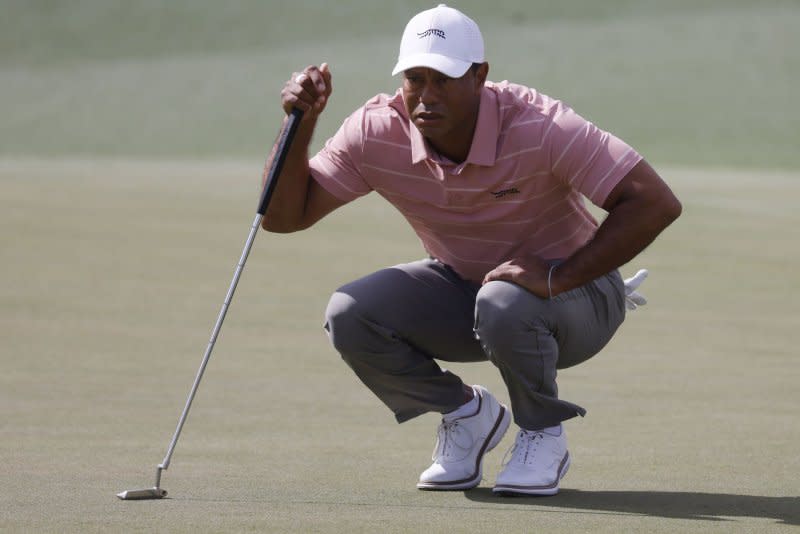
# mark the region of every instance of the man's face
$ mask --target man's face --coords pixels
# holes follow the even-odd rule
[[[404,71],[402,91],[405,106],[411,121],[431,144],[446,155],[450,152],[460,151],[465,143],[468,151],[477,118],[481,92],[486,76],[487,64],[483,64],[479,69],[470,69],[460,78],[451,78],[435,70],[424,67],[412,68]]]

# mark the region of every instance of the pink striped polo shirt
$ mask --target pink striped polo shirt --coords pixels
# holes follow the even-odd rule
[[[583,204],[583,196],[600,206],[614,187],[642,157],[623,141],[588,122],[564,104],[530,88],[506,82],[487,82],[482,93],[476,130],[467,159],[457,165],[434,152],[407,116],[399,89],[394,95],[379,94],[349,116],[338,131],[310,161],[312,178],[338,199],[349,202],[374,190],[390,202],[405,216],[430,256],[452,267],[463,278],[479,282],[494,267],[517,256],[535,255],[544,259],[566,258],[592,238],[598,224]]]

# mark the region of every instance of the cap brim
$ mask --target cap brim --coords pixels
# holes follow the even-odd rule
[[[427,53],[422,53],[409,56],[399,60],[392,72],[392,76],[411,68],[420,67],[425,67],[433,69],[442,73],[451,78],[459,78],[464,75],[472,64],[472,62],[454,59],[437,54]]]

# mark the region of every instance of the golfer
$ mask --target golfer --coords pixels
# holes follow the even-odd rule
[[[325,327],[333,345],[359,378],[402,422],[429,411],[442,413],[432,464],[421,473],[417,488],[435,490],[464,490],[480,484],[484,455],[499,443],[513,418],[520,430],[494,485],[495,493],[554,495],[571,462],[562,421],[585,414],[585,409],[558,396],[557,370],[579,364],[601,351],[626,317],[626,293],[618,268],[636,256],[681,213],[681,204],[653,169],[631,146],[579,116],[565,104],[520,84],[488,81],[483,39],[477,23],[459,11],[443,4],[415,15],[404,30],[394,74],[403,82],[395,95],[378,94],[346,118],[336,134],[309,160],[308,148],[317,122],[332,94],[332,74],[326,63],[293,74],[282,90],[282,106],[288,115],[294,106],[305,112],[263,224],[266,231],[292,232],[308,228],[334,210],[374,190],[404,215],[424,246],[426,258],[381,270],[338,288],[328,302]],[[506,385],[511,411],[482,386],[467,385],[437,362],[488,362],[495,365]],[[583,196],[609,213],[600,225],[583,205]]]

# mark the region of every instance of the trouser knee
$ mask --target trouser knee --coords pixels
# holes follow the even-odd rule
[[[523,345],[533,341],[530,334],[535,330],[546,330],[548,321],[545,301],[512,283],[500,281],[495,281],[485,284],[477,294],[475,312],[475,331],[487,356],[495,363],[514,357]]]
[[[369,301],[358,299],[346,293],[337,291],[332,296],[326,309],[326,318],[325,329],[333,346],[351,367],[358,363],[374,367],[395,367],[402,364],[395,358],[382,357],[394,351],[400,341],[396,332],[382,323],[380,316],[380,308],[374,309]]]
[[[330,297],[325,313],[325,329],[334,348],[346,359],[346,355],[360,352],[360,340],[363,336],[363,325],[359,308],[357,301],[347,294],[336,292]]]

